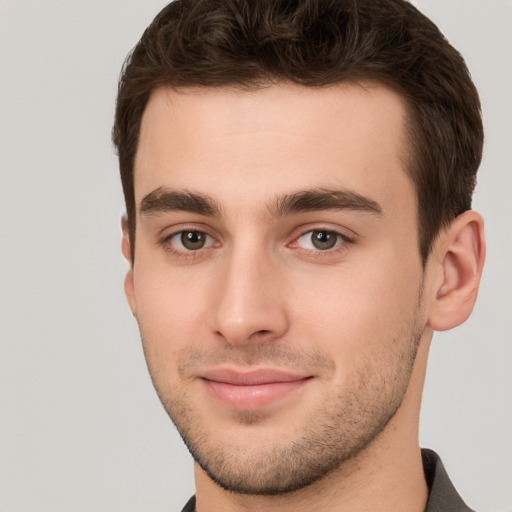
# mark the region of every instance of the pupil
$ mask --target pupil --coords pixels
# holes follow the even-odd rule
[[[203,247],[205,242],[205,238],[203,233],[192,231],[182,232],[181,241],[184,247],[188,249],[194,250],[199,249]]]
[[[314,231],[312,234],[312,242],[314,246],[318,249],[325,250],[329,249],[335,246],[337,239],[337,235],[326,231]]]

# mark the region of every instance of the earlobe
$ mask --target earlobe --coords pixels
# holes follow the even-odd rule
[[[131,245],[127,223],[127,219],[124,215],[121,222],[122,228],[122,253],[123,255],[130,265],[130,267],[127,272],[124,281],[124,287],[125,293],[128,303],[133,315],[136,316],[136,304],[134,288],[133,263],[131,256]]]
[[[470,316],[476,300],[485,257],[485,246],[483,220],[479,214],[471,210],[460,215],[442,232],[437,241],[432,254],[435,275],[428,318],[428,323],[431,328],[438,331],[447,330],[463,323]]]

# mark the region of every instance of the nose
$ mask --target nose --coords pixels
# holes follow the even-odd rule
[[[233,346],[257,342],[267,342],[279,340],[286,332],[289,326],[285,290],[283,284],[284,278],[277,262],[273,262],[261,252],[257,253],[250,250],[233,252],[230,257],[224,262],[215,282],[216,290],[210,316],[210,327],[218,337]]]

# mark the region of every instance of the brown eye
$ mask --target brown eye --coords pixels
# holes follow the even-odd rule
[[[344,237],[337,232],[325,230],[312,230],[314,231],[309,231],[297,239],[297,243],[301,248],[310,250],[325,251],[332,249],[340,245],[344,242]]]
[[[327,231],[313,231],[311,234],[311,242],[314,247],[320,250],[327,250],[333,248],[337,243],[340,236],[335,233]]]
[[[203,254],[203,250],[220,246],[213,237],[202,231],[191,229],[186,230],[178,231],[162,240],[161,245],[165,250],[178,257],[185,257],[197,254]]]
[[[205,246],[207,239],[207,234],[197,231],[183,231],[180,235],[180,241],[183,247],[188,250],[197,250],[202,248]]]

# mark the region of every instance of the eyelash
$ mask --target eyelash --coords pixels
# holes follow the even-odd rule
[[[347,250],[347,245],[355,243],[354,238],[350,237],[345,234],[335,230],[321,227],[315,227],[313,228],[301,233],[298,237],[296,237],[292,243],[287,246],[291,247],[294,250],[300,250],[307,251],[309,258],[324,258],[331,257]],[[302,238],[307,236],[312,237],[314,233],[323,233],[336,236],[336,240],[335,244],[332,248],[328,248],[324,250],[318,249],[310,249],[294,246]]]
[[[300,250],[307,251],[310,257],[320,258],[327,257],[337,254],[347,249],[346,245],[355,243],[354,238],[350,237],[345,234],[335,230],[320,227],[316,227],[302,232],[289,244],[286,245],[293,250]],[[159,243],[165,250],[175,256],[182,258],[196,258],[204,254],[204,251],[212,248],[218,243],[215,238],[207,233],[206,231],[195,228],[183,228],[162,238]],[[308,235],[311,236],[315,233],[324,233],[336,236],[336,241],[334,246],[325,250],[317,249],[309,249],[298,246],[293,247],[300,239]],[[195,250],[191,249],[178,249],[173,245],[172,240],[176,237],[185,233],[195,233],[208,237],[213,243],[210,242],[208,246],[199,248]]]
[[[169,253],[180,258],[196,258],[200,256],[216,242],[215,238],[207,233],[206,231],[195,228],[183,228],[163,237],[158,243]],[[205,236],[214,242],[213,244],[193,250],[184,248],[185,249],[178,249],[173,245],[172,240],[176,237],[185,233],[194,233]]]

